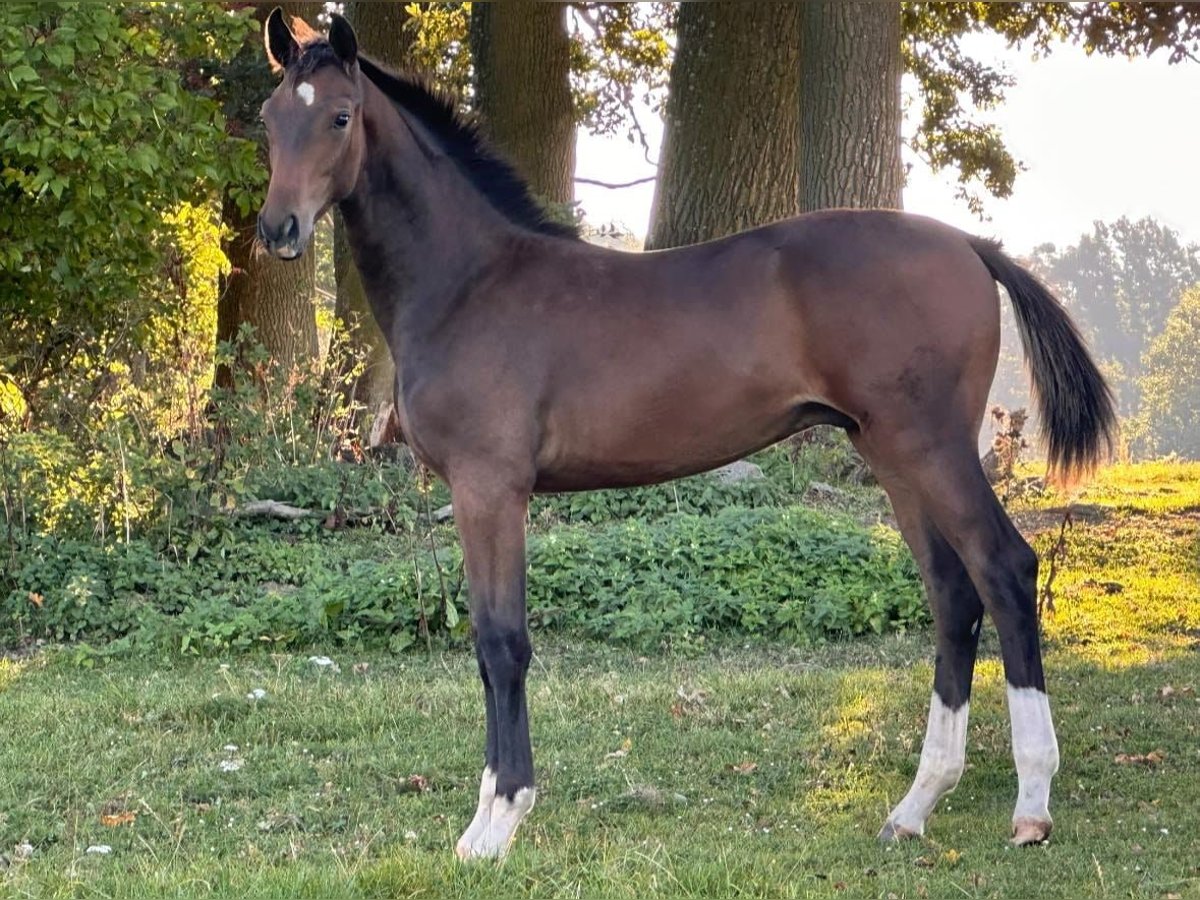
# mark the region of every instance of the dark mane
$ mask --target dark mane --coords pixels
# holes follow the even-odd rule
[[[577,226],[550,219],[544,207],[534,197],[525,181],[512,165],[490,146],[481,134],[478,118],[458,113],[454,100],[431,85],[422,77],[392,72],[361,54],[358,59],[361,72],[396,105],[419,120],[480,193],[499,211],[515,224],[539,233],[558,237],[579,238]],[[340,66],[341,62],[329,44],[323,40],[308,44],[300,57],[288,69],[300,78],[328,65]]]

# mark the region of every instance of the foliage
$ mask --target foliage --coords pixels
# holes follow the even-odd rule
[[[71,397],[74,409],[95,402],[134,354],[165,338],[157,329],[166,317],[186,315],[185,299],[172,270],[180,258],[175,239],[181,202],[204,203],[225,181],[253,164],[252,147],[226,135],[219,107],[190,87],[204,80],[203,65],[181,74],[187,60],[225,59],[241,44],[249,21],[216,5],[194,2],[174,4],[11,3],[0,7],[0,150],[4,154],[0,175],[0,292],[6,299],[0,347],[0,368],[22,393],[29,416],[49,415],[59,401]]]
[[[1151,341],[1143,359],[1143,370],[1137,381],[1141,404],[1137,415],[1128,427],[1131,450],[1139,455],[1177,454],[1190,459],[1200,458],[1200,283],[1184,293],[1178,305],[1171,311],[1161,332]]]
[[[914,566],[895,532],[873,532],[804,508],[746,510],[732,506],[711,516],[671,516],[653,525],[634,519],[599,531],[583,528],[559,528],[530,542],[529,606],[534,622],[568,627],[587,636],[650,645],[668,637],[677,640],[716,631],[800,640],[836,635],[874,633],[924,622],[925,610]]]
[[[468,36],[471,3],[408,3],[404,7],[408,17],[404,26],[413,36],[411,52],[414,70],[431,73],[436,83],[464,100],[472,98],[472,66]]]
[[[284,371],[271,364],[246,328],[236,344],[219,347],[218,362],[238,356],[245,362],[231,388],[212,388],[210,406],[166,439],[132,400],[102,418],[86,443],[49,429],[0,435],[0,497],[9,564],[0,579],[5,640],[36,638],[111,644],[111,652],[289,645],[329,639],[401,647],[430,636],[459,639],[466,628],[460,554],[448,527],[430,532],[429,511],[447,501],[444,485],[431,487],[406,464],[368,457],[354,439],[359,408],[348,399],[362,367],[337,333],[320,369]],[[791,508],[834,457],[810,444],[784,445],[757,456],[765,477],[727,485],[705,475],[651,488],[538,498],[532,508],[530,607],[537,622],[589,635],[607,634],[646,647],[660,641],[700,641],[705,633],[731,628],[746,635],[808,637],[873,631],[920,622],[923,612],[916,577],[893,532],[872,534],[854,524]],[[312,511],[296,523],[256,523],[240,515],[250,502],[267,499]],[[873,497],[855,511],[874,511],[879,498]]]
[[[1068,41],[1084,46],[1086,52],[1115,56],[1150,55],[1161,50],[1167,52],[1172,63],[1195,58],[1200,42],[1200,6],[1176,3],[1031,3],[907,2],[903,4],[906,67],[920,82],[922,110],[918,129],[912,140],[913,149],[936,170],[955,165],[959,171],[959,194],[975,212],[982,213],[982,200],[975,185],[998,197],[1008,197],[1019,168],[995,127],[974,120],[966,105],[984,111],[1001,103],[1010,78],[964,53],[959,38],[971,32],[992,31],[1005,37],[1011,44],[1031,44],[1041,53],[1050,53],[1056,44]]]
[[[600,4],[575,4],[571,14],[572,80],[575,110],[582,124],[593,134],[612,134],[624,127],[628,127],[630,140],[639,139],[648,155],[650,149],[636,117],[634,102],[639,100],[659,113],[665,101],[672,51],[667,36],[674,27],[675,7],[666,3],[604,3]]]
[[[1083,234],[1077,243],[1060,250],[1050,243],[1034,248],[1032,263],[1038,274],[1052,284],[1083,327],[1097,359],[1126,376],[1116,384],[1123,413],[1132,414],[1137,408],[1137,379],[1142,369],[1142,355],[1152,337],[1159,333],[1185,288],[1200,282],[1200,245],[1184,245],[1176,232],[1149,217],[1134,221],[1123,217],[1112,223],[1095,222],[1091,234]]]
[[[335,333],[325,358],[310,369],[283,370],[269,361],[249,326],[244,326],[236,342],[218,347],[218,363],[240,357],[245,363],[231,387],[197,392],[195,379],[183,401],[187,412],[170,431],[159,427],[166,394],[128,394],[95,417],[85,440],[47,427],[30,432],[0,430],[0,524],[23,537],[54,535],[61,538],[104,542],[116,533],[170,544],[170,551],[193,553],[213,524],[250,500],[273,499],[331,513],[346,505],[383,517],[389,510],[402,514],[386,478],[388,465],[338,465],[341,453],[357,459],[356,424],[361,410],[350,398],[362,363],[348,351],[344,335]]]
[[[1059,295],[1080,328],[1105,377],[1117,397],[1120,412],[1127,420],[1138,412],[1143,372],[1143,356],[1153,337],[1160,332],[1184,290],[1200,281],[1200,246],[1183,244],[1175,231],[1148,217],[1133,222],[1124,216],[1113,223],[1095,222],[1092,230],[1064,249],[1047,243],[1035,247],[1026,263]],[[1029,401],[1029,384],[1021,344],[1008,303],[1001,304],[1002,337],[1001,352],[990,402],[1009,408],[1024,407]]]
[[[7,642],[31,638],[111,644],[108,652],[239,649],[335,642],[403,649],[432,633],[457,640],[465,636],[466,613],[460,550],[450,542],[434,551],[413,532],[414,511],[409,507],[400,518],[408,533],[384,539],[344,538],[322,527],[307,533],[210,518],[188,546],[171,546],[166,553],[141,539],[115,546],[53,537],[33,537],[16,545],[16,563],[0,611],[0,627]],[[894,531],[866,530],[848,520],[801,508],[749,510],[731,506],[711,516],[671,515],[652,523],[631,519],[598,527],[560,527],[530,537],[528,606],[535,626],[650,648],[664,641],[694,643],[715,632],[804,640],[903,629],[926,621],[916,570]]]

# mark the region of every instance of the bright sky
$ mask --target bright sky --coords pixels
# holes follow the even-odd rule
[[[1088,56],[1076,46],[1059,46],[1047,58],[1035,59],[1030,51],[1009,49],[994,35],[969,36],[966,48],[980,60],[1006,68],[1017,79],[1001,108],[982,114],[999,126],[1010,150],[1027,169],[1018,176],[1012,197],[1003,201],[985,196],[986,221],[981,222],[956,198],[953,173],[935,175],[914,158],[904,196],[905,209],[938,218],[970,231],[1002,239],[1010,251],[1020,255],[1041,242],[1072,243],[1096,221],[1150,215],[1178,231],[1186,241],[1200,241],[1200,63],[1168,65],[1165,54],[1130,60]],[[622,136],[604,139],[582,134],[578,146],[577,175],[618,183],[654,174],[640,149]],[[577,185],[577,196],[592,223],[621,222],[639,236],[645,234],[654,184],[619,190]],[[657,158],[662,126],[649,111],[641,118],[650,136],[653,160]]]

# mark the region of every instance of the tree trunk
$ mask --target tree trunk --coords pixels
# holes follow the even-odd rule
[[[223,220],[230,232],[224,249],[230,263],[230,274],[223,278],[218,303],[216,336],[218,341],[234,340],[243,324],[255,326],[257,342],[261,343],[273,363],[288,369],[315,361],[319,352],[314,300],[316,252],[312,247],[299,261],[283,262],[261,251],[256,238],[256,209],[243,214],[228,193],[222,200]],[[261,34],[253,31],[233,65],[238,77],[223,102],[230,127],[244,133],[254,133],[259,105],[276,86],[263,55]],[[283,3],[285,14],[314,22],[321,8],[320,2]],[[216,373],[217,386],[230,387],[234,375],[227,367],[219,366]],[[256,17],[262,22],[277,3],[256,4]],[[259,156],[266,167],[265,147]]]
[[[678,15],[677,48],[670,78],[663,145],[646,247],[660,249],[708,240],[795,214],[798,182],[797,127],[799,112],[799,34],[802,3],[695,2],[681,4]]]
[[[272,363],[286,370],[311,363],[319,355],[314,300],[316,254],[311,250],[298,260],[287,262],[279,260],[262,251],[256,241],[256,210],[243,216],[233,202],[227,201],[223,206],[224,223],[232,232],[225,249],[230,265],[230,274],[225,277],[218,303],[217,341],[232,341],[243,324],[254,326],[256,341],[262,345]],[[232,373],[218,369],[218,384],[227,387],[232,384]]]
[[[800,127],[799,206],[804,211],[835,207],[876,207],[901,208],[903,180],[900,151],[901,133],[901,4],[894,2],[838,2],[798,3],[803,20],[800,48]]]
[[[395,365],[388,343],[373,317],[350,252],[341,216],[334,210],[334,261],[337,290],[334,315],[348,330],[352,345],[362,355],[365,366],[363,374],[355,388],[355,398],[365,406],[369,418],[394,401],[395,381]],[[345,13],[355,29],[361,52],[387,66],[404,72],[412,69],[410,54],[414,35],[404,27],[410,18],[402,1],[368,2],[360,0],[346,4]]]
[[[514,0],[503,3],[474,3],[470,23],[470,42],[475,68],[476,109],[482,114],[489,139],[512,161],[542,201],[566,205],[574,200],[575,126],[570,85],[570,45],[566,30],[566,4]]]

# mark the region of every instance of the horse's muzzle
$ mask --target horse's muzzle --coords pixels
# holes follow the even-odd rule
[[[282,260],[293,260],[299,258],[304,251],[306,242],[302,241],[300,223],[295,214],[290,214],[275,227],[260,214],[257,220],[257,232],[259,240],[268,253]]]

